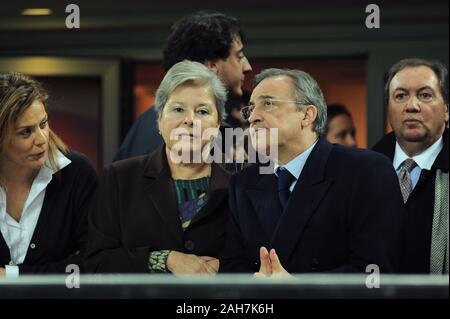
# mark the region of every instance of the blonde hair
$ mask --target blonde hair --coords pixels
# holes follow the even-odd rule
[[[11,128],[22,114],[29,108],[34,101],[40,101],[45,107],[48,100],[48,94],[41,83],[23,74],[14,72],[0,73],[0,161],[6,149],[6,143],[9,141]],[[51,168],[56,171],[59,169],[57,158],[57,154],[58,150],[67,155],[69,150],[63,141],[49,128],[48,157]]]

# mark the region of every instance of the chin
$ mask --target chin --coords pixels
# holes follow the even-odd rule
[[[427,139],[427,132],[422,129],[403,129],[401,133],[402,138],[406,141],[411,142],[420,142],[426,139]]]
[[[37,162],[27,165],[30,169],[37,170],[41,169],[45,164],[45,161],[41,161]]]
[[[237,97],[241,97],[243,95],[243,91],[241,87],[237,87],[239,88],[235,88],[232,90],[234,95],[239,96]]]

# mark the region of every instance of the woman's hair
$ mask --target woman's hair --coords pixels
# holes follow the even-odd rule
[[[0,161],[6,149],[10,136],[10,130],[22,114],[31,106],[34,101],[42,102],[45,107],[48,100],[48,95],[41,83],[23,74],[14,72],[8,73],[0,73]],[[48,157],[52,170],[58,170],[57,153],[58,150],[65,154],[68,154],[68,148],[60,138],[49,128],[48,153]]]
[[[200,63],[186,60],[176,63],[166,74],[156,92],[155,108],[159,116],[161,116],[163,109],[169,98],[176,88],[182,85],[202,86],[206,85],[210,87],[214,96],[220,123],[225,117],[226,113],[225,108],[225,104],[227,100],[227,92],[225,87],[215,74],[204,65]]]

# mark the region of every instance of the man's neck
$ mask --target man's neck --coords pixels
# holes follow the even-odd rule
[[[426,150],[438,140],[442,135],[435,138],[422,141],[414,142],[406,141],[402,139],[397,140],[400,146],[407,156],[412,158],[413,157],[420,154]]]
[[[278,164],[282,165],[286,164],[305,151],[310,147],[317,141],[318,137],[316,133],[312,133],[302,137],[298,143],[289,143],[286,145],[280,146],[278,152]]]

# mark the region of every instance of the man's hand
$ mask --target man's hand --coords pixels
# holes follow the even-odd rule
[[[5,277],[6,273],[5,268],[1,267],[0,268],[0,277]]]
[[[176,275],[200,274],[213,275],[217,273],[219,266],[219,260],[215,258],[207,256],[198,256],[190,254],[186,254],[176,251],[171,251],[167,259],[166,266],[169,271]]]
[[[292,277],[283,267],[276,253],[275,249],[271,249],[269,253],[265,247],[260,247],[260,264],[261,262],[260,270],[254,274],[254,277],[261,278],[261,277],[280,278],[287,278]]]

